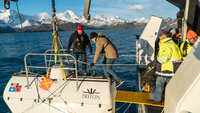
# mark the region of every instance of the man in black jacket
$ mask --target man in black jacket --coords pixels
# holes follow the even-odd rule
[[[91,55],[92,53],[92,47],[90,43],[90,41],[87,35],[83,30],[83,26],[81,25],[79,25],[77,29],[78,30],[74,32],[69,39],[68,46],[68,53],[70,52],[70,48],[73,42],[73,49],[74,55],[77,61],[79,58],[80,55],[81,57],[82,62],[86,62],[86,46],[87,44],[90,50]],[[86,66],[86,64],[82,64],[82,68],[84,76],[85,75],[87,75]]]

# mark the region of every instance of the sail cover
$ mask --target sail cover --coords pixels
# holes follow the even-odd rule
[[[188,29],[191,29],[197,32],[198,36],[200,33],[200,9],[198,0],[190,0],[189,3],[188,17],[187,22]]]
[[[187,19],[187,26],[188,30],[191,29],[197,32],[198,35],[200,35],[200,12],[199,1],[197,0],[189,0],[189,4],[186,4],[186,0],[166,0],[169,2],[174,5],[183,10],[185,10],[184,12],[189,14],[188,15],[186,19]],[[189,7],[187,11],[186,12],[185,7],[187,6]]]
[[[185,9],[186,0],[167,0],[167,1],[181,9]]]

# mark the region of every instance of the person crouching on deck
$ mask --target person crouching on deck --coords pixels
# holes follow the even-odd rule
[[[156,83],[156,88],[154,94],[154,100],[149,100],[148,102],[156,104],[161,104],[162,96],[162,95],[164,88],[165,83],[168,84],[168,83],[173,76],[176,70],[175,68],[177,63],[181,62],[182,58],[181,57],[181,53],[179,48],[174,42],[171,38],[168,38],[168,34],[164,32],[163,32],[159,34],[159,38],[160,40],[159,45],[159,49],[157,57],[158,64],[156,66],[156,70],[155,72],[157,76]]]
[[[117,49],[113,43],[105,36],[100,33],[97,36],[97,33],[93,32],[89,35],[91,36],[91,40],[96,44],[96,48],[95,55],[93,61],[90,65],[92,68],[95,65],[99,58],[101,54],[105,54],[105,55],[102,60],[102,64],[105,64],[105,65],[103,65],[104,75],[108,77],[113,76],[116,82],[116,87],[120,86],[124,81],[117,75],[115,71],[113,71],[112,66],[113,63],[114,65],[114,61],[118,58],[118,54]],[[107,63],[109,65],[106,65]]]

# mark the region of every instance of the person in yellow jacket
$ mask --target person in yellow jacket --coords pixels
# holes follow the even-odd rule
[[[173,76],[176,70],[174,68],[176,63],[181,62],[182,58],[181,57],[181,53],[179,48],[174,42],[171,38],[168,38],[168,34],[164,32],[161,32],[159,35],[160,42],[159,43],[159,49],[157,57],[156,71],[155,72],[157,76],[156,82],[156,86],[154,94],[154,100],[149,100],[150,103],[159,104],[161,103],[163,90],[164,89],[164,85],[168,83]]]
[[[192,30],[189,30],[186,37],[188,39],[183,43],[182,43],[180,48],[183,60],[184,58],[185,60],[185,58],[192,48],[194,43],[196,42],[198,37],[197,33]]]
[[[95,65],[100,56],[100,55],[105,54],[105,55],[102,60],[102,64],[104,64],[106,65],[103,65],[104,75],[108,77],[113,76],[116,82],[116,87],[120,86],[124,81],[117,75],[115,71],[113,71],[112,66],[113,63],[114,65],[114,61],[118,58],[118,54],[117,49],[115,46],[107,37],[100,33],[97,36],[97,33],[93,32],[89,35],[91,36],[91,40],[96,44],[96,49],[93,61],[90,65],[91,67]]]

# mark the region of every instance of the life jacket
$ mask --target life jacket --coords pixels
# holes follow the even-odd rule
[[[171,38],[167,38],[165,39],[161,41],[160,40],[159,46],[159,50],[158,54],[157,59],[159,65],[156,66],[156,72],[154,72],[158,75],[164,76],[168,76],[172,77],[174,74],[176,70],[175,68],[174,70],[174,64],[178,62],[181,62],[182,58],[181,57],[181,53],[179,48],[174,42]]]

